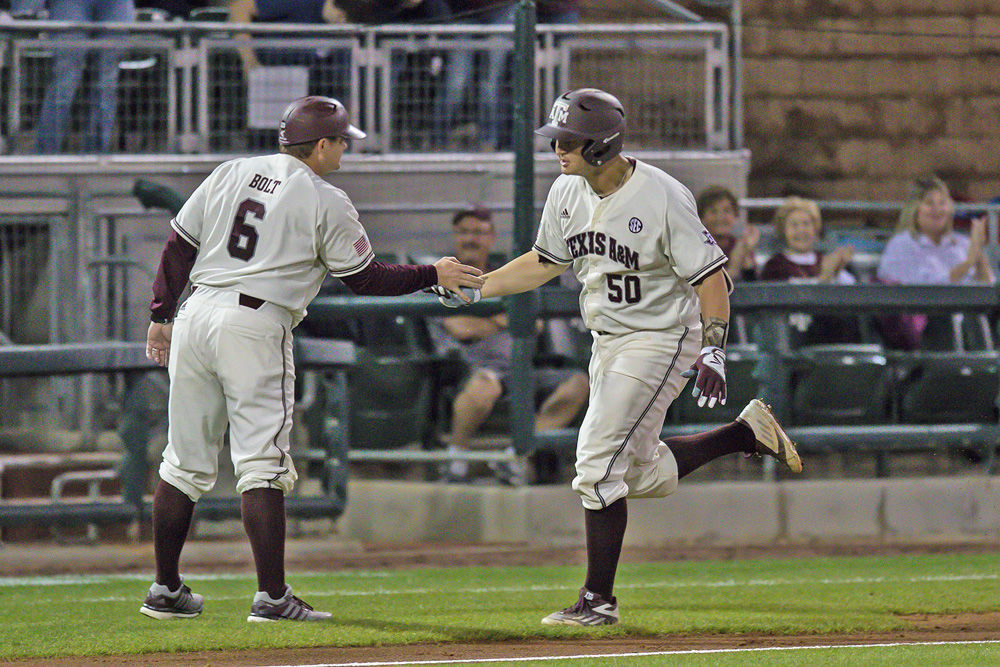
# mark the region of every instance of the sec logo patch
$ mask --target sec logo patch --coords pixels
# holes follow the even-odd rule
[[[637,217],[632,217],[628,223],[628,227],[629,231],[633,233],[637,233],[641,231],[643,227],[643,223]]]

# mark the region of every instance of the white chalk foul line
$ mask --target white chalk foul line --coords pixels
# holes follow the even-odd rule
[[[377,661],[334,663],[306,663],[295,665],[273,665],[268,667],[399,667],[412,665],[483,664],[503,662],[536,662],[562,660],[588,660],[608,658],[671,656],[788,651],[887,648],[910,646],[947,646],[1000,644],[1000,640],[970,640],[964,641],[909,642],[893,642],[865,644],[827,645],[706,649],[695,649],[618,653],[548,656],[531,656],[498,658],[397,661]]]
[[[126,573],[128,574],[80,574],[25,576],[8,576],[0,577],[0,588],[18,586],[54,586],[109,583],[117,581],[152,581],[152,574]],[[391,572],[358,570],[345,570],[329,572],[307,572],[297,573],[296,576],[305,577],[317,576],[337,578],[385,578],[391,576]],[[184,579],[189,582],[200,581],[219,581],[245,579],[251,580],[254,575],[246,573],[220,573],[218,574],[207,574],[185,575]]]
[[[983,581],[1000,579],[1000,575],[983,573],[958,575],[931,575],[904,578],[892,577],[856,577],[809,579],[730,579],[711,581],[663,581],[640,584],[619,584],[618,589],[651,588],[714,588],[792,586],[799,585],[847,585],[903,583],[927,583],[961,581]],[[72,575],[49,577],[14,577],[0,578],[0,587],[32,586],[90,585],[118,581],[151,581],[150,575]],[[395,589],[381,588],[369,590],[309,590],[306,594],[310,597],[366,597],[392,595],[423,595],[441,593],[441,588],[420,587]],[[468,587],[448,590],[452,594],[479,594],[488,595],[510,593],[570,591],[568,587],[561,585],[535,585],[529,586]],[[187,582],[226,580],[245,578],[250,579],[249,575],[218,574],[184,577]],[[134,597],[112,596],[101,596],[88,598],[79,598],[78,602],[121,602],[132,601]],[[242,599],[246,595],[224,596],[213,595],[211,599],[219,601]],[[354,577],[370,576],[374,578],[384,576],[380,573],[364,574],[355,572]],[[335,577],[346,573],[310,573],[314,575]]]
[[[618,584],[617,589],[682,588],[719,588],[755,586],[760,587],[806,585],[842,585],[908,583],[933,583],[938,582],[998,580],[999,574],[969,574],[965,575],[931,575],[919,577],[900,578],[886,577],[827,579],[760,579],[738,580],[734,579],[700,582],[661,581],[644,584]],[[422,587],[418,588],[359,590],[309,590],[302,593],[311,598],[336,597],[367,597],[393,595],[425,595],[442,593],[441,588]],[[510,593],[571,591],[568,587],[560,585],[534,585],[526,586],[448,588],[449,594],[489,595]],[[117,602],[132,601],[133,597],[109,596],[79,598],[79,602]],[[221,601],[243,599],[247,595],[225,596],[213,596],[213,600]],[[197,578],[191,577],[188,581],[193,582]]]

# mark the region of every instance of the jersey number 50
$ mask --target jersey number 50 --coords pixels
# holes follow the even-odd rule
[[[253,257],[258,239],[258,233],[255,227],[246,221],[247,214],[251,212],[258,221],[263,221],[265,213],[265,206],[261,202],[251,199],[245,199],[239,205],[234,220],[227,247],[230,256],[247,262]]]
[[[608,302],[619,303],[623,301],[630,304],[638,303],[641,299],[641,286],[640,279],[637,275],[631,274],[627,275],[613,274],[607,274]]]

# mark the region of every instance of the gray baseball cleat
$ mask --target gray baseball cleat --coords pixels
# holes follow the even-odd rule
[[[143,614],[154,619],[165,620],[183,618],[192,618],[202,613],[204,606],[203,596],[191,592],[190,588],[182,583],[178,590],[171,592],[167,586],[156,583],[152,584],[144,602],[138,611]]]
[[[315,611],[311,606],[293,594],[290,586],[286,584],[284,596],[278,600],[274,600],[265,592],[258,591],[254,597],[250,614],[246,620],[250,622],[264,622],[284,620],[307,621],[324,621],[331,618],[332,613]]]
[[[752,399],[742,411],[737,419],[749,427],[753,432],[756,442],[757,453],[772,456],[787,466],[792,472],[797,473],[802,472],[802,463],[795,446],[776,419],[768,406],[758,399]]]
[[[612,597],[610,602],[585,588],[581,588],[578,601],[572,606],[561,611],[555,612],[543,618],[541,624],[549,625],[599,626],[617,624],[619,620],[618,608],[616,599]]]

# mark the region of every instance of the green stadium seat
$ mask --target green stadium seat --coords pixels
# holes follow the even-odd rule
[[[348,388],[350,399],[350,423],[349,440],[351,449],[392,449],[415,443],[425,443],[430,435],[433,397],[433,378],[429,370],[430,360],[403,356],[378,355],[367,349],[359,349],[356,365],[348,372]]]
[[[804,426],[829,424],[852,425],[889,423],[893,420],[894,396],[894,369],[881,346],[870,344],[849,345],[819,345],[800,348],[796,359],[792,361],[791,378],[791,424]]]
[[[917,424],[997,422],[997,398],[1000,387],[1000,352],[963,352],[917,353],[904,362],[901,375],[899,416],[902,423]]]

